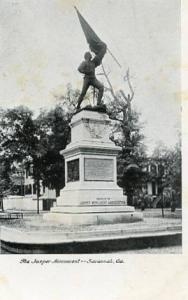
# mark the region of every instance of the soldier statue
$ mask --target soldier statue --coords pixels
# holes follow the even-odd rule
[[[102,62],[102,60],[106,52],[107,47],[106,44],[101,41],[97,42],[97,47],[98,51],[96,51],[96,45],[94,50],[90,44],[90,51],[95,50],[95,56],[92,60],[92,55],[90,52],[86,52],[84,56],[84,60],[80,65],[77,70],[84,75],[83,85],[81,93],[78,100],[77,109],[78,111],[80,108],[80,106],[86,94],[89,87],[92,86],[98,90],[97,106],[100,106],[102,101],[101,102],[103,95],[104,88],[103,84],[99,81],[97,79],[95,75],[95,68],[99,66]]]

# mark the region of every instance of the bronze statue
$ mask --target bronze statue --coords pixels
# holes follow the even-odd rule
[[[102,60],[106,52],[107,47],[106,44],[101,41],[96,44],[94,50],[95,52],[95,56],[92,60],[92,56],[90,52],[86,52],[84,56],[85,60],[81,63],[78,69],[79,72],[85,75],[84,78],[82,90],[78,100],[77,109],[80,109],[80,106],[86,94],[89,87],[89,86],[93,86],[93,87],[98,89],[98,91],[97,106],[101,105],[101,102],[103,94],[104,89],[103,84],[99,81],[97,79],[95,75],[95,68],[99,66],[102,62]],[[90,47],[91,51],[93,50],[90,44]],[[96,46],[98,50],[97,52],[96,50]]]
[[[120,68],[121,66],[115,57],[111,52],[104,42],[100,39],[88,23],[80,13],[76,7],[75,7],[80,23],[88,44],[89,44],[90,49],[94,54],[95,52],[95,56],[92,60],[92,56],[90,52],[86,52],[84,56],[85,59],[81,64],[78,69],[79,71],[85,75],[82,90],[78,100],[77,109],[78,111],[80,108],[80,106],[89,87],[89,86],[93,86],[93,87],[98,89],[98,91],[97,106],[92,109],[92,110],[96,109],[102,111],[106,111],[106,106],[103,104],[102,106],[102,99],[104,88],[102,83],[98,81],[95,75],[95,68],[100,65],[105,54],[107,50],[111,55],[118,65],[119,65]]]

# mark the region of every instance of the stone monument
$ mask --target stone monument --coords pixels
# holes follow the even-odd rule
[[[117,146],[109,139],[110,129],[110,120],[107,113],[84,109],[75,114],[71,121],[71,142],[61,153],[65,159],[65,186],[61,191],[60,195],[57,199],[57,206],[52,208],[50,213],[44,215],[45,219],[57,221],[67,225],[82,224],[108,224],[137,221],[142,219],[142,213],[135,212],[134,207],[126,206],[126,199],[121,188],[117,184],[117,176],[116,157],[121,148]]]
[[[126,206],[126,199],[121,188],[117,184],[117,174],[116,157],[121,148],[117,146],[109,139],[110,131],[110,120],[106,112],[106,107],[102,104],[103,88],[102,83],[98,81],[95,75],[95,68],[101,64],[107,49],[106,43],[102,42],[82,16],[76,8],[83,31],[90,46],[90,50],[96,54],[93,59],[90,52],[86,52],[84,57],[85,59],[81,64],[78,69],[84,76],[82,91],[78,99],[77,110],[71,121],[71,143],[61,153],[65,159],[65,187],[61,190],[60,197],[57,198],[57,206],[52,208],[50,213],[44,215],[44,219],[55,220],[68,225],[77,224],[107,224],[136,221],[142,219],[142,214],[135,212],[134,207]],[[89,86],[99,89],[98,90],[97,106],[92,108],[79,109]]]

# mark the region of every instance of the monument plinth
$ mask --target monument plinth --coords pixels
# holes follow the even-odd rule
[[[116,157],[121,148],[117,146],[109,139],[110,131],[110,120],[107,114],[95,111],[82,110],[74,115],[71,121],[71,142],[61,153],[65,159],[65,186],[61,191],[60,195],[57,199],[57,206],[52,208],[49,214],[45,214],[44,219],[55,220],[65,224],[91,224],[114,223],[134,221],[142,219],[142,214],[135,212],[134,208],[126,205],[126,199],[121,188],[117,184],[117,174]]]

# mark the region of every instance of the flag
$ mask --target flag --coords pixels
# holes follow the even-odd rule
[[[104,45],[104,44],[93,30],[87,22],[80,13],[76,7],[75,7],[80,23],[84,33],[87,41],[90,47],[91,51],[92,51],[96,54],[98,54],[101,49]]]

